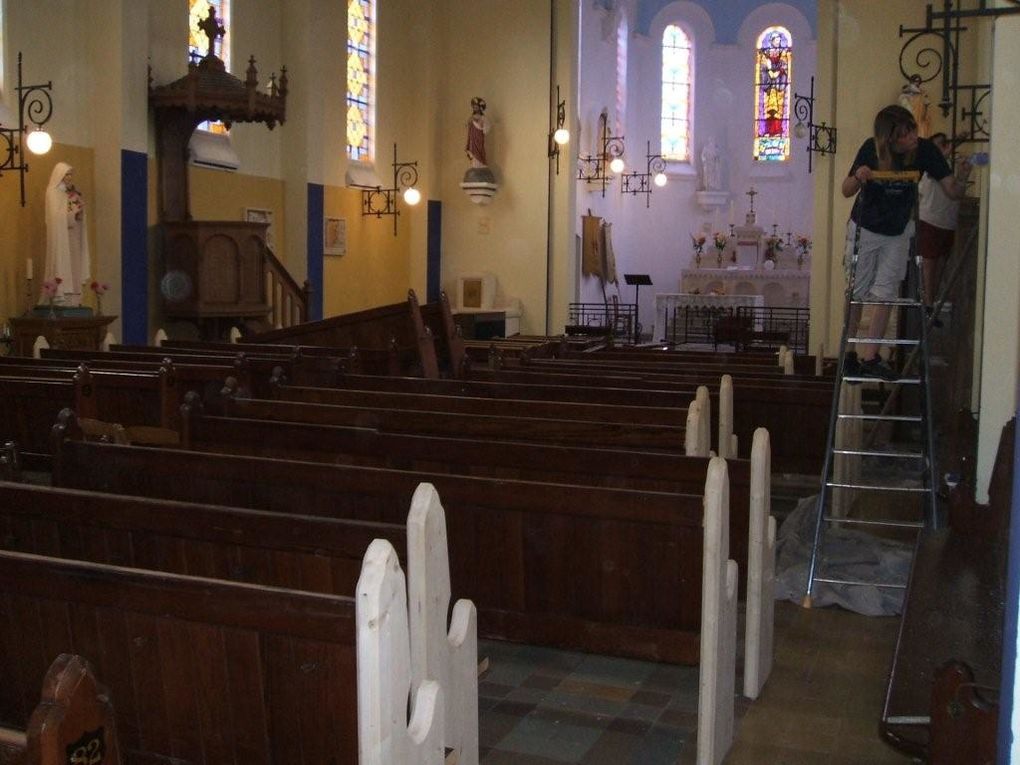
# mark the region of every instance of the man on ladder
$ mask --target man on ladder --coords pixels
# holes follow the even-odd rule
[[[966,183],[955,178],[945,158],[931,140],[919,138],[913,114],[898,104],[884,107],[875,117],[873,136],[863,143],[841,188],[845,197],[857,196],[848,225],[844,262],[848,277],[845,312],[836,385],[831,414],[804,605],[810,608],[816,582],[838,585],[904,588],[902,583],[848,580],[817,569],[825,524],[838,521],[880,526],[920,527],[922,523],[838,518],[826,511],[826,498],[835,490],[912,491],[925,494],[925,524],[936,525],[935,478],[925,323],[922,319],[920,340],[883,340],[892,306],[923,308],[922,296],[900,299],[899,292],[913,249],[917,203],[917,182],[925,172],[954,200],[963,197]],[[869,379],[920,385],[921,415],[916,417],[887,417],[839,413],[840,389],[843,382],[854,384]],[[920,423],[923,443],[917,453],[836,448],[837,421],[847,417],[902,420]],[[858,457],[907,458],[921,461],[921,486],[908,488],[842,482],[833,475],[834,454],[838,453]],[[917,344],[921,352],[921,370],[917,379],[901,379],[899,374],[877,355],[880,344]],[[873,310],[867,337],[857,337],[863,306],[870,305]],[[969,165],[964,161],[960,171],[969,172]]]
[[[881,109],[874,119],[874,136],[862,144],[841,189],[844,197],[857,196],[848,225],[845,263],[853,290],[853,301],[875,300],[869,333],[871,338],[883,338],[892,305],[906,272],[915,226],[913,215],[917,198],[917,179],[925,172],[940,185],[947,196],[957,201],[965,194],[965,183],[954,176],[943,154],[931,140],[918,138],[917,125],[911,112],[901,106],[893,105]],[[897,379],[896,372],[878,357],[878,343],[862,343],[853,351],[848,352],[844,374],[891,380]],[[863,306],[857,301],[849,309],[849,336],[855,337]],[[960,164],[965,177],[970,168],[966,161]],[[911,179],[902,173],[917,173]]]

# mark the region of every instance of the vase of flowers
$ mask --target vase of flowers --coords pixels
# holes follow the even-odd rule
[[[721,268],[723,253],[728,245],[728,236],[720,232],[715,232],[713,235],[713,247],[715,248],[717,255],[717,266]]]
[[[806,235],[802,234],[797,236],[797,243],[798,253],[797,262],[798,269],[799,271],[802,267],[804,260],[810,251],[812,244],[812,240]]]
[[[690,235],[694,252],[695,265],[700,269],[703,251],[706,241],[706,237],[703,235],[696,236],[692,234]]]
[[[773,235],[766,238],[765,242],[766,246],[766,250],[764,258],[763,266],[770,270],[775,268],[778,264],[778,257],[784,247],[784,242],[779,236]]]
[[[103,296],[109,289],[109,283],[101,283],[97,281],[93,281],[90,286],[96,297],[96,315],[102,315],[101,301]]]
[[[59,285],[63,282],[59,276],[54,278],[46,280],[42,283],[42,291],[47,300],[49,307],[49,314],[48,318],[52,319],[56,318],[55,307],[54,303],[59,291]]]

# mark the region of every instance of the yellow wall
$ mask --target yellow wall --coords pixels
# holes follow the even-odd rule
[[[21,208],[18,177],[17,173],[5,173],[0,182],[0,324],[4,317],[21,315],[27,308],[25,274],[27,257],[34,261],[33,303],[37,302],[45,264],[46,239],[45,228],[45,187],[54,166],[59,162],[66,162],[74,168],[75,184],[84,194],[87,206],[88,230],[93,277],[107,282],[113,278],[110,274],[101,273],[96,270],[96,252],[94,195],[94,155],[91,149],[55,143],[50,152],[42,156],[29,155],[28,162],[30,170],[26,176],[26,206]],[[83,302],[88,305],[95,305],[91,290],[85,288]]]
[[[406,298],[409,282],[409,249],[410,237],[406,206],[401,202],[401,212],[397,224],[397,236],[393,235],[392,218],[362,217],[361,212],[361,194],[359,190],[326,185],[324,192],[324,212],[325,216],[345,218],[347,222],[347,254],[342,256],[324,256],[324,281],[327,287],[323,303],[323,317],[350,312],[402,301]]]
[[[284,182],[278,179],[259,177],[192,166],[189,170],[189,181],[192,217],[197,220],[243,220],[245,207],[267,209],[273,211],[274,216],[273,231],[277,257],[284,258],[286,251],[286,221],[284,213]],[[150,180],[151,187],[156,180],[153,176]]]

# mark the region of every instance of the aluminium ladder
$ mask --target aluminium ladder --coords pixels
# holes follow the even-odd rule
[[[918,294],[912,298],[897,298],[886,300],[854,300],[853,295],[856,273],[860,227],[856,232],[845,299],[844,318],[826,448],[817,503],[817,514],[803,606],[810,608],[816,584],[906,589],[906,582],[866,581],[841,578],[834,572],[824,570],[822,563],[826,528],[833,523],[877,527],[910,529],[937,528],[940,524],[936,485],[935,457],[933,436],[928,335],[931,320],[924,314],[923,281],[917,273]],[[834,494],[839,491],[864,492],[898,492],[922,497],[922,520],[908,521],[841,517],[833,512]],[[916,386],[919,392],[919,413],[915,415],[891,414],[868,414],[840,411],[841,391],[844,383],[855,385],[866,382],[877,382],[890,386]],[[846,373],[847,346],[866,343],[912,347],[914,351],[903,370],[903,376],[909,372],[910,360],[918,369],[917,377],[900,376],[895,382]],[[914,339],[893,339],[860,337],[860,321],[855,337],[849,337],[851,307],[884,305],[916,311],[918,315],[919,337]],[[858,424],[896,422],[919,426],[920,440],[916,451],[900,451],[837,444],[840,423],[854,422]],[[877,458],[887,460],[912,460],[919,463],[919,485],[903,486],[887,485],[836,475],[835,460],[836,455],[852,459]],[[919,174],[915,171],[902,172],[875,172],[873,182],[918,182]],[[920,269],[920,259],[916,252],[916,228],[915,239],[911,240],[909,267]],[[918,220],[915,191],[914,221]]]

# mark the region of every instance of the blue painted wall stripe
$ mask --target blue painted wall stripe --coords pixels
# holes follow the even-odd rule
[[[149,289],[148,222],[147,202],[148,198],[148,154],[122,149],[121,156],[121,280],[122,290],[121,319],[123,335],[122,342],[129,344],[148,344]]]
[[[434,303],[438,301],[441,289],[441,237],[442,203],[436,200],[429,200],[427,206],[427,303]]]
[[[320,320],[323,316],[323,259],[324,185],[308,183],[307,188],[307,272],[312,294],[309,307],[309,320]]]

